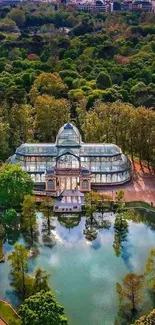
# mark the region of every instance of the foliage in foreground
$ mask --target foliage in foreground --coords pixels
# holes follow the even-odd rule
[[[155,304],[155,249],[153,249],[155,248],[151,249],[149,256],[146,263],[145,272],[145,277],[147,285],[149,289],[149,292]]]
[[[12,277],[12,281],[11,284],[15,291],[18,296],[23,300],[36,293],[44,289],[44,291],[49,291],[50,289],[48,285],[48,280],[49,276],[47,272],[44,270],[38,267],[32,275],[28,274],[29,268],[28,266],[29,252],[28,250],[24,245],[17,243],[14,246],[14,250],[8,255],[8,259],[10,263],[11,267],[11,271],[10,273]]]
[[[21,316],[22,320],[22,325],[34,324],[37,325],[43,324],[46,325],[52,324],[53,325],[67,325],[68,323],[66,316],[64,314],[64,308],[58,304],[54,296],[51,291],[46,292],[42,291],[38,293],[25,300],[23,304],[21,306],[19,310],[19,315]]]
[[[147,308],[153,309],[150,306],[149,300],[151,302],[151,306],[155,306],[155,249],[153,248],[150,253],[146,262],[145,270],[143,275],[139,275],[132,273],[127,274],[122,281],[122,283],[117,283],[117,291],[119,298],[120,303],[119,306],[119,311],[116,319],[114,324],[121,325],[133,324],[136,325],[155,325],[155,309],[147,315],[143,315],[143,311]],[[137,221],[138,223],[138,218]]]
[[[139,310],[139,306],[143,298],[142,290],[144,283],[144,277],[143,275],[139,275],[132,273],[128,273],[124,278],[121,284],[117,282],[116,286],[119,298],[120,304],[119,312],[118,315],[122,321],[126,319],[126,323],[127,325],[130,320],[130,323],[134,321],[136,316],[137,316]]]
[[[154,325],[155,323],[155,308],[153,311],[146,316],[147,315],[145,315],[141,317],[140,318],[140,319],[135,321],[134,325]]]
[[[33,186],[33,182],[31,178],[26,171],[22,170],[20,166],[19,165],[5,164],[0,169],[0,205],[8,208],[9,207],[15,207],[20,206],[23,200],[25,194],[32,194]]]
[[[36,207],[35,200],[34,196],[29,195],[25,195],[24,198],[22,205],[22,211],[21,226],[22,230],[23,230],[29,234],[30,234],[30,236],[33,243],[34,235],[36,234],[37,230],[36,212]]]

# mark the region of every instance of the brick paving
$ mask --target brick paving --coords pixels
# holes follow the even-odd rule
[[[8,323],[4,322],[0,317],[0,325],[6,325]]]
[[[127,184],[121,185],[123,186],[113,187],[109,188],[107,187],[101,191],[102,193],[106,192],[110,194],[111,196],[113,192],[113,197],[115,197],[115,193],[120,189],[124,189],[125,193],[125,200],[126,202],[133,201],[142,201],[151,204],[151,201],[155,207],[155,176],[151,174],[150,173],[145,167],[143,172],[139,165],[135,163],[135,169],[133,177],[133,181]]]

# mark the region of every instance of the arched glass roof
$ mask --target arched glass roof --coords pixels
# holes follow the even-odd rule
[[[113,144],[97,144],[93,143],[95,144],[82,144],[82,146],[80,152],[81,155],[87,156],[91,155],[90,156],[96,155],[94,156],[103,156],[108,157],[120,155],[122,152],[120,148],[117,145]]]
[[[62,127],[61,127],[58,133],[56,140],[56,145],[61,146],[66,146],[64,147],[71,146],[79,146],[81,142],[81,136],[77,128],[71,123],[67,123]]]
[[[33,156],[37,155],[38,156],[45,156],[43,155],[52,156],[56,156],[57,154],[57,147],[56,149],[55,144],[44,144],[30,143],[26,143],[24,144],[23,144],[16,149],[16,154],[22,155],[25,156],[30,155],[28,156]]]

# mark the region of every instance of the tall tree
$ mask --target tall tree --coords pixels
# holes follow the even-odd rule
[[[13,8],[9,14],[8,13],[8,18],[14,21],[17,25],[17,26],[22,27],[25,22],[25,14],[23,10],[17,8]]]
[[[88,193],[85,196],[85,206],[87,215],[90,216],[95,212],[96,212],[97,208],[99,205],[99,203],[102,198],[102,197],[99,193],[92,191]]]
[[[30,97],[32,102],[34,103],[37,97],[37,96],[47,94],[45,95],[53,96],[57,98],[61,98],[63,93],[66,89],[66,85],[63,82],[61,78],[58,74],[47,73],[43,72],[38,76],[34,82],[34,83],[30,92]]]
[[[32,242],[34,238],[34,231],[35,233],[37,229],[36,214],[36,208],[35,199],[33,196],[29,195],[25,195],[24,198],[22,205],[22,216],[21,225],[24,230],[29,233],[30,233],[31,238]]]
[[[155,307],[155,249],[152,249],[150,252],[149,256],[146,263],[145,273],[145,277],[147,285],[153,300],[154,305]]]
[[[7,122],[3,122],[1,118],[0,119],[0,161],[4,161],[7,157],[9,153],[9,131],[10,133],[9,127],[9,123]]]
[[[44,290],[45,291],[49,291],[50,289],[48,285],[48,281],[49,275],[46,271],[40,268],[38,268],[35,270],[34,277],[34,289],[33,287],[34,293]]]
[[[85,118],[83,121],[82,129],[84,133],[86,141],[93,142],[100,142],[115,143],[120,146],[123,150],[130,153],[133,161],[135,155],[139,157],[139,161],[142,167],[142,160],[147,161],[148,167],[149,169],[153,168],[154,171],[155,169],[154,148],[155,134],[154,130],[155,126],[155,113],[151,110],[144,107],[139,107],[136,109],[131,105],[124,103],[116,102],[108,104],[108,103],[103,104],[99,101],[97,101],[94,106],[94,109],[87,112]]]
[[[113,246],[116,256],[120,256],[123,245],[123,243],[126,239],[128,231],[128,224],[123,215],[124,214],[119,211],[116,215],[114,226],[114,239]]]
[[[10,148],[14,150],[20,145],[23,143],[28,142],[30,141],[32,137],[33,123],[32,114],[33,110],[32,110],[31,106],[24,104],[26,105],[20,105],[14,104],[11,109],[11,111],[9,115],[10,134],[9,145],[10,143]]]
[[[142,290],[144,283],[144,276],[142,275],[137,275],[133,273],[128,273],[124,278],[122,282],[122,284],[118,283],[116,284],[117,290],[119,296],[120,304],[120,309],[125,313],[131,312],[131,321],[135,320],[135,318],[139,308],[139,305],[142,300],[143,295],[142,294]]]
[[[4,164],[0,170],[0,204],[1,206],[10,207],[14,207],[19,206],[22,202],[24,198],[24,195],[29,194],[31,194],[33,189],[33,182],[31,178],[26,171],[22,170],[20,166],[19,165],[5,164]]]
[[[14,246],[14,250],[8,256],[8,260],[10,261],[11,267],[11,273],[13,277],[12,285],[19,294],[21,294],[22,298],[23,299],[24,299],[26,294],[25,279],[25,272],[27,272],[28,266],[28,252],[27,248],[23,245],[16,243]]]
[[[48,234],[50,237],[51,227],[51,223],[53,216],[53,208],[55,201],[56,200],[52,198],[47,196],[44,200],[45,201],[42,201],[40,209],[43,214],[44,219],[45,218],[47,226]]]
[[[59,129],[63,124],[69,120],[69,110],[70,106],[68,101],[64,99],[56,99],[53,97],[46,95],[42,95],[44,96],[38,96],[35,102],[36,116],[36,129],[38,132],[38,137],[43,141],[48,142],[55,141],[55,138]]]

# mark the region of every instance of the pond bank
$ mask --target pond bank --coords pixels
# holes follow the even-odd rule
[[[3,300],[0,300],[0,325],[2,324],[6,324],[11,325],[9,324],[20,325],[21,323],[20,318],[15,309],[7,302]]]

